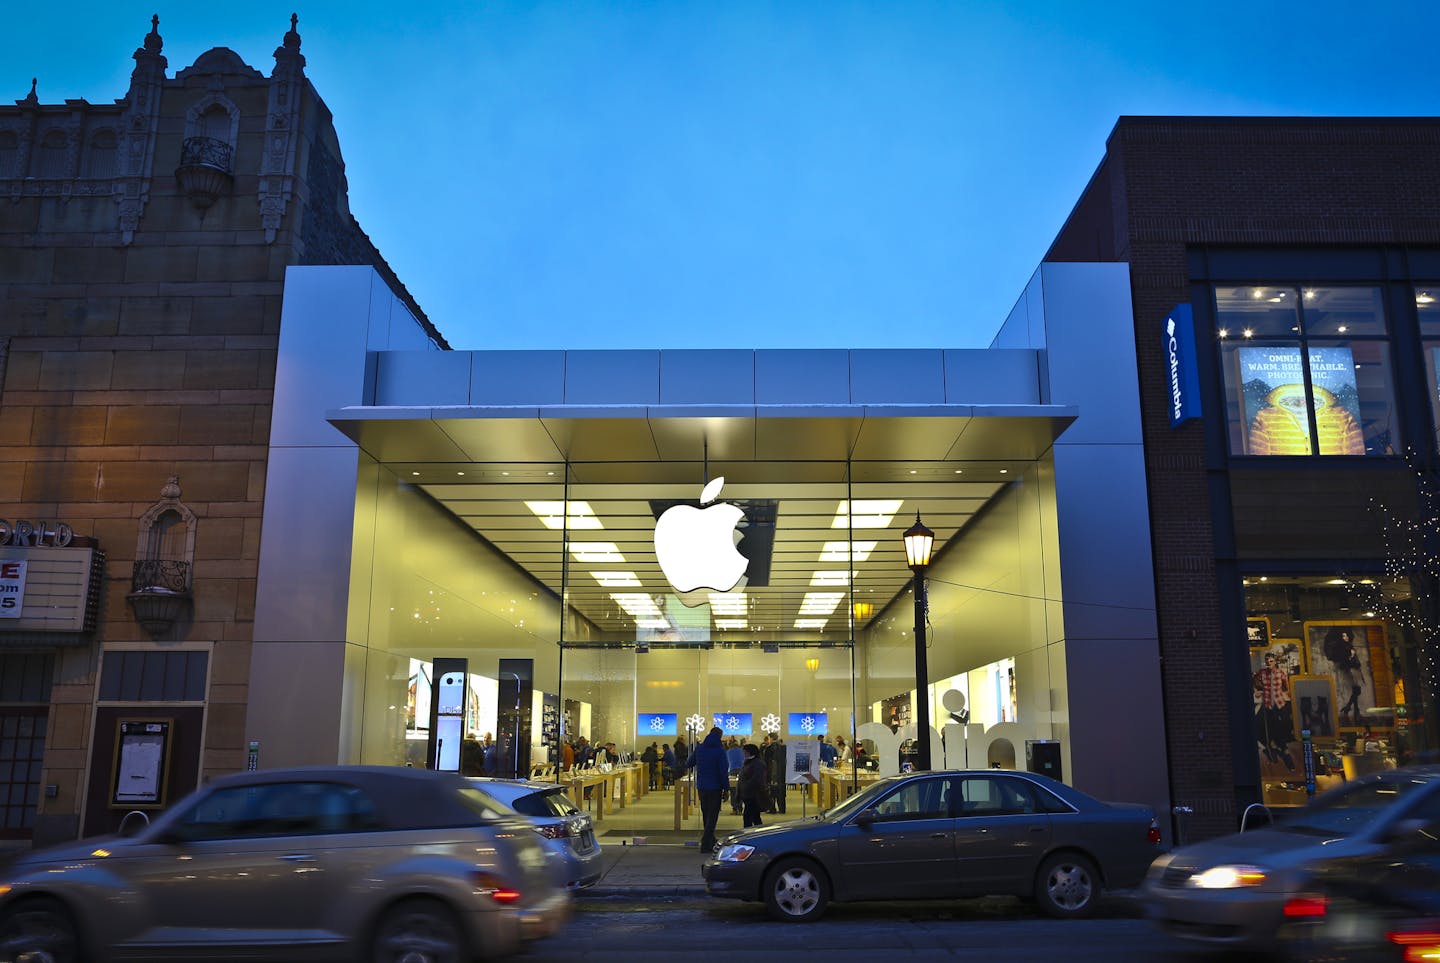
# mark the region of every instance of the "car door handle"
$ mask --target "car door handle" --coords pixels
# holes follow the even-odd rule
[[[1041,833],[1046,831],[1046,828],[1042,826],[1029,826],[1029,832],[1034,833]]]
[[[946,838],[947,834],[942,832],[931,833],[930,838],[935,839],[942,839]]]
[[[315,860],[314,856],[310,854],[286,854],[278,857],[281,861],[298,862],[310,862]]]

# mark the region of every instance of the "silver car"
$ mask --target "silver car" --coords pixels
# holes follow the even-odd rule
[[[516,952],[526,940],[554,933],[569,911],[569,897],[548,876],[545,853],[529,824],[459,775],[392,767],[331,767],[242,773],[213,780],[132,837],[103,837],[22,855],[0,870],[0,960],[58,962],[175,959],[362,959],[395,963],[449,963]]]
[[[596,883],[603,874],[602,849],[596,838],[591,817],[576,807],[563,787],[555,783],[528,780],[475,777],[469,780],[528,819],[550,854],[556,881],[571,890],[587,887]]]
[[[1194,941],[1261,949],[1273,948],[1283,925],[1314,911],[1303,891],[1310,873],[1328,861],[1378,854],[1394,839],[1413,832],[1414,825],[1440,820],[1440,766],[1380,772],[1341,786],[1316,798],[1313,803],[1273,826],[1181,848],[1155,859],[1142,890],[1148,915],[1170,934]]]

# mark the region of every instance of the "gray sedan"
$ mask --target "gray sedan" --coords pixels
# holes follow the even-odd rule
[[[984,770],[920,773],[884,779],[816,818],[743,831],[726,837],[701,867],[710,894],[765,903],[773,918],[798,922],[819,918],[830,901],[930,899],[1001,894],[1033,897],[1044,911],[1059,918],[1088,916],[1103,888],[1128,888],[1137,885],[1159,851],[1160,833],[1152,809],[1137,805],[1103,803],[1049,778],[1028,773]]]
[[[1166,932],[1193,941],[1264,949],[1273,947],[1284,923],[1309,916],[1314,909],[1304,891],[1310,874],[1330,861],[1381,854],[1386,845],[1440,818],[1440,766],[1376,773],[1332,790],[1274,826],[1180,848],[1156,860],[1142,890],[1148,913]]]
[[[0,870],[0,960],[76,963],[86,961],[182,959],[363,959],[386,963],[449,963],[515,952],[525,940],[554,933],[568,912],[568,895],[552,883],[537,835],[519,816],[457,775],[405,768],[327,767],[243,773],[213,780],[133,837],[98,838],[21,856]]]

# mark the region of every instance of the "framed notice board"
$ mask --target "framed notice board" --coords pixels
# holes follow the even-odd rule
[[[118,721],[110,801],[111,808],[160,809],[166,805],[168,788],[173,723],[172,719],[123,719]]]

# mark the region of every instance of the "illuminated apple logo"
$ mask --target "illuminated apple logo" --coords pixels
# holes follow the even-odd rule
[[[654,537],[656,556],[667,579],[677,592],[684,593],[702,588],[726,593],[734,588],[748,568],[748,560],[735,549],[738,537],[734,527],[745,516],[739,507],[723,502],[704,509],[679,504],[666,510],[657,522]],[[700,505],[706,505],[715,500],[724,484],[724,477],[717,477],[703,488]]]

